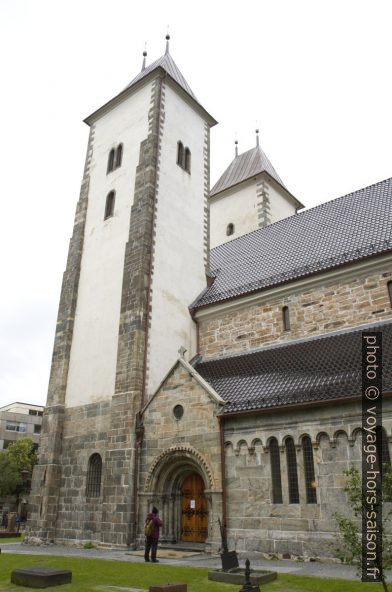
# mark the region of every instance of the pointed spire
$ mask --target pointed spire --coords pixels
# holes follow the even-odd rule
[[[167,27],[166,42],[166,49],[165,54],[169,54],[169,45],[170,37],[169,30],[169,26]]]
[[[259,147],[259,130],[257,127],[255,131],[256,135],[256,147]]]
[[[234,143],[235,145],[235,157],[238,157],[238,141],[236,138]]]
[[[143,52],[143,56],[142,71],[146,68],[146,59],[147,55],[146,46],[147,45],[145,42],[145,47]]]

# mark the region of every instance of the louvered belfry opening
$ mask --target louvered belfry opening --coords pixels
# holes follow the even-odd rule
[[[272,495],[274,504],[282,503],[282,493],[281,474],[280,457],[280,453],[278,443],[276,438],[272,438],[269,445],[270,453],[271,470],[272,486]]]
[[[304,436],[302,440],[302,444],[304,467],[305,480],[306,494],[307,503],[317,503],[317,498],[314,465],[313,452],[311,440],[309,436]]]
[[[298,484],[297,463],[296,452],[294,443],[293,439],[290,437],[286,439],[285,446],[286,450],[287,470],[288,477],[289,499],[289,503],[299,503],[299,491]]]
[[[86,487],[86,497],[99,497],[101,488],[102,462],[101,456],[97,453],[94,453],[90,458],[88,464],[87,478]]]

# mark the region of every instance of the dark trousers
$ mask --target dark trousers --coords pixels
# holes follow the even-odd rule
[[[150,549],[151,551],[151,559],[153,560],[157,559],[156,558],[158,543],[158,539],[157,539],[150,537],[146,537],[145,548],[145,552],[144,556],[147,561],[149,559]]]

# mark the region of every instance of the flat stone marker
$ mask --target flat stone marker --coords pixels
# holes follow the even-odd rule
[[[11,582],[14,584],[32,588],[44,588],[66,584],[72,582],[72,572],[68,570],[63,570],[37,566],[37,567],[14,569],[11,574]]]
[[[187,586],[186,584],[178,583],[167,583],[169,584],[165,584],[154,586],[149,587],[149,592],[187,592]]]

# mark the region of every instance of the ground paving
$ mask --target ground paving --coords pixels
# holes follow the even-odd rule
[[[1,553],[9,553],[66,556],[70,556],[99,559],[117,560],[133,563],[139,563],[145,561],[140,553],[127,550],[93,548],[89,549],[57,545],[37,546],[18,543],[0,543]],[[355,567],[336,564],[337,563],[302,562],[287,560],[277,560],[251,559],[251,566],[255,569],[265,569],[288,574],[308,576],[315,576],[323,578],[346,579],[354,580],[358,579],[357,571]],[[177,565],[197,567],[217,568],[221,567],[220,556],[203,553],[193,554],[186,553],[185,557],[161,557],[161,563],[172,565]],[[240,565],[245,561],[240,559]],[[166,555],[162,549],[162,555]]]

